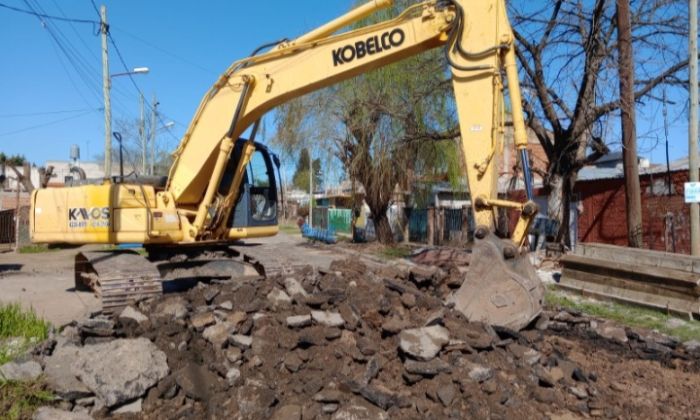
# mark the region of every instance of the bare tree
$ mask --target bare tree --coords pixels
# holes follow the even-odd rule
[[[547,216],[560,222],[559,240],[568,241],[569,210],[573,187],[580,169],[598,159],[609,151],[605,125],[609,117],[616,117],[621,104],[618,94],[615,0],[557,0],[546,2],[510,2],[510,12],[518,47],[517,51],[527,94],[523,102],[529,125],[537,136],[549,160],[548,170],[541,174],[549,191]],[[676,84],[687,66],[687,59],[684,55],[687,33],[687,18],[684,7],[685,3],[679,0],[632,0],[631,5],[632,42],[635,53],[635,83],[634,100],[639,101],[656,99],[655,91],[661,84]]]

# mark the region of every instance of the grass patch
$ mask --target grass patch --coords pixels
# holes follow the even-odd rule
[[[621,303],[597,301],[562,292],[554,287],[549,287],[545,295],[545,304],[550,307],[557,307],[574,309],[589,315],[618,322],[625,325],[653,330],[676,337],[683,341],[692,340],[700,340],[700,321],[683,319],[682,325],[676,326],[669,325],[668,321],[675,317],[656,310]]]
[[[0,380],[0,419],[6,420],[24,419],[31,418],[34,411],[41,406],[49,405],[53,402],[55,398],[50,392],[46,390],[45,386],[40,381],[28,383],[24,382],[4,381]]]
[[[411,253],[411,249],[407,247],[401,246],[386,246],[381,248],[378,252],[379,257],[389,260],[396,259],[400,259],[408,257]]]
[[[32,342],[37,342],[47,338],[50,324],[38,317],[32,309],[26,310],[17,303],[0,305],[0,364],[5,363],[23,352],[30,346]],[[11,338],[21,338],[23,341],[11,343]]]
[[[34,254],[50,252],[57,250],[56,248],[51,248],[46,245],[36,244],[32,244],[34,245],[29,245],[23,246],[19,248],[19,254]]]

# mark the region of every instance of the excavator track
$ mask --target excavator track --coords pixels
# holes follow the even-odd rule
[[[146,299],[158,297],[164,293],[163,283],[185,278],[196,281],[204,281],[214,279],[253,280],[258,278],[288,275],[304,265],[281,258],[272,251],[256,246],[243,245],[238,250],[226,246],[200,249],[189,249],[161,248],[149,250],[149,259],[132,251],[95,251],[79,253],[76,257],[75,266],[75,282],[76,290],[92,290],[101,301],[103,313],[115,314],[125,307]]]
[[[156,266],[137,253],[126,251],[121,252],[109,251],[80,252],[76,257],[75,267],[76,290],[92,289],[101,300],[103,312],[108,313],[113,313],[130,304],[141,300],[160,296],[163,292],[162,281],[160,273]]]

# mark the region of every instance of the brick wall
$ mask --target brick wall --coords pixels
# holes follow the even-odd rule
[[[688,171],[672,172],[672,195],[666,195],[667,191],[665,174],[641,175],[643,236],[645,247],[649,249],[690,254],[689,208],[684,202],[683,183],[688,181]],[[627,246],[627,231],[624,179],[609,179],[578,182],[575,189],[581,204],[578,222],[579,242],[596,242]]]
[[[16,191],[0,191],[0,209],[15,209],[17,205],[17,195]],[[30,206],[30,195],[23,191],[20,195],[20,206]]]

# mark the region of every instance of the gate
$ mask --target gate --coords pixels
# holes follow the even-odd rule
[[[409,240],[412,242],[416,242],[423,243],[427,242],[428,232],[428,213],[427,209],[405,208],[409,226]]]
[[[14,245],[16,237],[15,228],[16,224],[15,219],[15,210],[10,209],[8,210],[0,210],[0,248],[6,247],[8,245]]]

